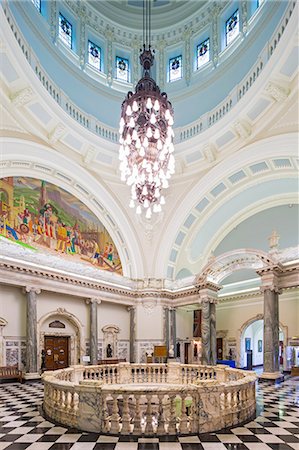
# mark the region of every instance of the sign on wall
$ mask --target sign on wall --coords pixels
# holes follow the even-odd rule
[[[99,220],[84,203],[63,189],[45,181],[26,177],[8,177],[0,179],[0,234],[17,243],[31,249],[52,253],[75,261],[89,263],[98,268],[122,274],[121,262],[113,241],[107,230]]]

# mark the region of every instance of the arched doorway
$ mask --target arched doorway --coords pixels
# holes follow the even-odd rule
[[[247,368],[247,351],[250,350],[252,351],[252,366],[254,367],[263,366],[263,350],[264,346],[263,337],[263,331],[264,325],[263,316],[264,315],[260,314],[245,322],[241,328],[240,339],[240,349],[239,353],[240,357],[239,362],[239,367],[243,368]],[[279,347],[280,365],[284,366],[286,362],[284,356],[284,351],[287,340],[287,329],[280,322],[279,327]]]
[[[45,352],[45,363],[49,365],[46,369],[54,370],[57,368],[67,367],[72,365],[79,364],[85,351],[84,346],[84,327],[77,317],[63,308],[58,308],[57,310],[49,313],[40,318],[37,325],[37,329],[39,338],[39,347],[38,354],[41,359],[43,349]]]

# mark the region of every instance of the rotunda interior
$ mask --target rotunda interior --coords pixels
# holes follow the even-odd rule
[[[174,144],[175,172],[162,192],[166,201],[161,210],[149,218],[129,207],[131,188],[120,179],[119,140],[119,122],[122,102],[143,75],[139,60],[143,39],[143,4],[140,0],[86,1],[3,0],[1,4],[1,168],[0,191],[0,367],[18,366],[26,380],[40,379],[41,372],[100,363],[166,363],[170,356],[179,364],[215,365],[224,363],[237,368],[260,368],[260,379],[276,380],[299,365],[298,218],[298,3],[294,1],[248,0],[211,1],[155,0],[151,1],[151,44],[155,52],[151,76],[167,95],[174,109]]]

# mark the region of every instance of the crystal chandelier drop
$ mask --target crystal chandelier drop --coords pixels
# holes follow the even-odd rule
[[[163,188],[169,188],[168,180],[175,171],[175,160],[173,154],[174,149],[173,140],[174,134],[172,126],[174,122],[172,104],[168,101],[166,92],[161,92],[155,81],[150,76],[150,69],[153,64],[154,58],[150,43],[150,0],[143,0],[143,33],[144,42],[140,57],[140,62],[143,68],[143,76],[136,85],[134,93],[130,91],[122,104],[119,134],[120,132],[120,147],[119,152],[121,179],[131,186],[131,198],[129,206],[136,209],[136,214],[141,214],[143,207],[146,212],[146,218],[151,218],[152,212],[161,212],[161,205],[165,204],[165,199],[161,192]]]

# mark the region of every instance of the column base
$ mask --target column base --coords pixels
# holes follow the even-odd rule
[[[41,379],[41,374],[39,373],[24,373],[23,376],[23,380],[26,381],[37,380]]]
[[[258,375],[258,379],[261,381],[266,381],[275,383],[276,382],[280,382],[284,381],[284,376],[281,372],[277,371],[279,372],[263,372],[262,374]]]

